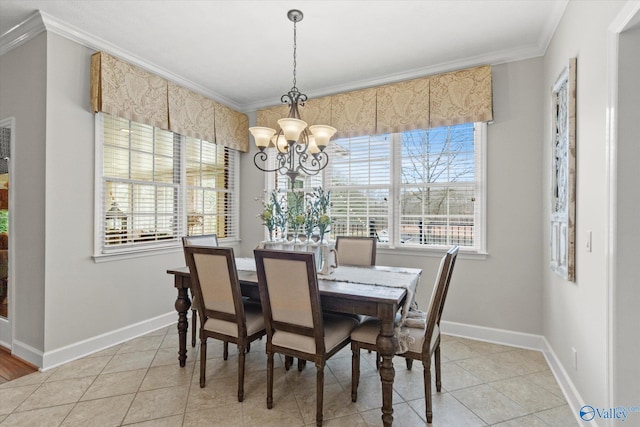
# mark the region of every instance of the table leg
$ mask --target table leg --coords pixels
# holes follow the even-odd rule
[[[191,306],[191,302],[189,298],[187,288],[183,287],[178,287],[178,296],[175,303],[175,308],[178,313],[178,322],[177,326],[179,338],[179,363],[181,367],[185,366],[187,356],[186,339],[188,325],[187,318],[187,312]]]
[[[384,318],[381,316],[381,329],[376,342],[377,348],[379,353],[382,358],[382,362],[380,368],[380,374],[382,386],[382,395],[383,399],[382,414],[382,420],[385,427],[391,426],[393,422],[392,394],[393,390],[393,384],[395,373],[392,361],[397,345],[397,340],[394,334],[394,329],[393,316],[390,317],[390,320],[382,320]]]

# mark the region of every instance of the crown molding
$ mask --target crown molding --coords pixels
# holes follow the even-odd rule
[[[111,43],[77,28],[41,11],[37,11],[24,21],[0,36],[0,56],[32,39],[39,34],[45,31],[58,35],[93,50],[102,51],[146,70],[170,81],[238,111],[242,111],[245,109],[234,101],[193,82],[173,73]]]
[[[546,50],[546,45],[544,48],[538,45],[532,45],[528,47],[495,52],[443,63],[426,67],[414,69],[371,79],[360,80],[312,91],[305,90],[305,95],[310,99],[372,87],[408,80],[484,65],[496,65],[543,56]],[[277,99],[269,99],[243,105],[244,113],[278,105]]]
[[[45,27],[39,12],[35,12],[23,21],[0,36],[0,56],[16,48],[34,38],[41,33],[45,31]]]

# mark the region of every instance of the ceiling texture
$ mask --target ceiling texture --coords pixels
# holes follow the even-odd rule
[[[148,0],[0,0],[0,55],[7,52],[38,31],[46,30],[67,37],[93,49],[105,51],[243,112],[278,104],[281,96],[291,88],[293,81],[293,23],[287,19],[287,10],[300,9],[305,17],[297,26],[297,87],[310,98],[484,64],[494,65],[543,55],[569,0],[509,0],[319,1],[266,1]]]

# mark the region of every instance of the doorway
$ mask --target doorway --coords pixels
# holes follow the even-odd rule
[[[13,131],[13,119],[9,119],[0,121],[0,345],[10,349],[12,348],[12,327],[11,320],[13,316],[13,310],[12,299],[13,293],[10,269],[10,240],[11,232],[9,211],[10,209],[10,178],[11,174],[10,159]]]
[[[640,342],[637,338],[640,333],[640,316],[637,309],[640,304],[640,288],[638,284],[637,261],[638,250],[637,241],[640,237],[640,230],[637,225],[638,210],[640,206],[640,195],[638,188],[640,173],[637,160],[640,156],[640,146],[637,141],[640,133],[640,82],[637,77],[640,70],[640,58],[637,54],[640,50],[640,2],[628,2],[611,25],[609,31],[609,103],[608,162],[609,166],[608,181],[609,200],[608,213],[608,317],[610,334],[608,344],[609,374],[608,394],[610,406],[624,404],[640,394],[640,385],[637,380],[640,373],[637,361],[640,356]]]

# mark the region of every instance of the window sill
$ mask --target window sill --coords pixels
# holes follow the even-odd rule
[[[399,256],[415,256],[426,257],[441,258],[448,248],[429,248],[407,247],[393,247],[378,245],[376,251],[379,254],[385,254]],[[463,259],[479,260],[481,261],[486,260],[489,254],[486,252],[481,252],[468,249],[460,248],[458,258]]]
[[[103,254],[96,254],[92,256],[95,263],[109,262],[150,256],[154,256],[178,252],[182,252],[183,248],[181,243],[173,243],[175,244],[158,247],[146,248],[139,248],[127,251],[123,251]],[[240,243],[240,239],[220,239],[219,244],[221,246],[232,246]]]
[[[96,254],[92,257],[95,263],[109,262],[142,257],[159,255],[178,252],[182,251],[182,245],[173,245],[171,246],[167,246],[152,248],[139,249],[128,251],[117,252],[104,254]]]

